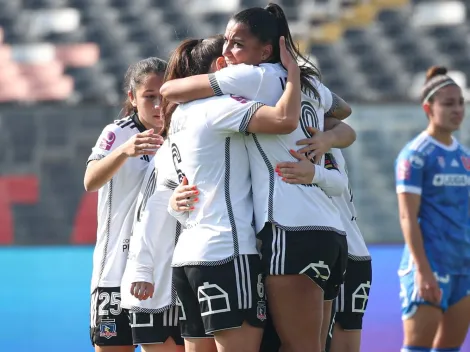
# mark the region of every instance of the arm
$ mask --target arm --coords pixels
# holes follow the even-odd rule
[[[97,191],[113,177],[117,173],[128,158],[129,157],[139,156],[144,154],[151,155],[155,153],[162,141],[162,137],[154,134],[152,129],[135,135],[128,140],[123,140],[119,133],[121,128],[116,125],[109,125],[104,130],[92,152],[88,160],[87,167],[84,178],[84,186],[86,191],[91,192]]]
[[[326,118],[325,121],[325,134],[330,138],[331,142],[331,148],[346,148],[353,144],[356,139],[356,134],[354,130],[349,125],[342,122],[337,119],[333,118]]]
[[[341,98],[337,95],[335,93],[331,92],[332,96],[332,102],[331,106],[327,112],[325,114],[325,118],[330,118],[332,117],[341,120],[345,119],[351,115],[352,111],[350,106]]]
[[[425,162],[426,160],[422,154],[414,150],[409,150],[405,149],[400,155],[396,164],[396,189],[398,196],[400,223],[405,241],[412,257],[413,263],[416,268],[415,277],[416,286],[419,296],[425,300],[434,304],[439,304],[442,294],[426,254],[424,246],[423,235],[418,220],[421,203],[421,196],[423,184],[424,171],[426,167]],[[398,272],[400,275],[407,274]]]
[[[319,163],[323,155],[332,148],[344,148],[349,146],[356,140],[356,133],[350,126],[334,118],[325,119],[325,129],[330,129],[324,132],[323,132],[311,127],[307,127],[307,129],[312,135],[312,137],[300,140],[295,144],[300,145],[306,145],[306,146],[298,150],[299,153],[314,156],[314,163]]]
[[[294,184],[315,184],[321,188],[329,197],[340,196],[347,188],[348,184],[346,176],[341,173],[332,154],[328,153],[325,156],[325,167],[314,164],[303,155],[291,150],[290,153],[300,161],[298,162],[284,162],[277,164],[276,171],[284,182]]]
[[[160,90],[160,94],[168,100],[177,103],[182,103],[198,99],[206,98],[218,95],[231,94],[238,96],[242,96],[249,99],[255,99],[263,78],[263,69],[257,66],[240,64],[224,68],[214,73],[198,75],[184,78],[171,80],[164,83]]]
[[[431,271],[431,268],[425,252],[422,233],[418,221],[418,215],[421,202],[421,197],[419,194],[407,193],[399,193],[398,196],[400,223],[405,242],[408,246],[418,271]]]

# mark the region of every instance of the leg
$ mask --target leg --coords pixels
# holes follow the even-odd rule
[[[209,337],[207,338],[185,338],[184,352],[217,352],[217,348],[214,341],[214,338]]]
[[[437,334],[434,339],[433,347],[436,348],[447,349],[459,347],[462,345],[466,337],[470,323],[470,296],[466,296],[454,305],[450,306],[448,310],[445,312],[437,330]]]
[[[426,305],[420,305],[412,316],[403,321],[404,337],[404,346],[421,347],[432,349],[433,341],[443,315],[442,310],[434,306]]]
[[[254,327],[245,322],[244,322],[242,326],[238,328],[214,332],[215,340],[218,352],[258,352],[260,347],[263,332],[263,328]]]
[[[268,303],[267,316],[266,325],[264,329],[260,350],[260,352],[277,352],[280,350],[281,346],[280,342],[279,337],[274,327],[269,307],[269,301]]]
[[[141,347],[142,352],[184,352],[184,347],[182,346],[177,346],[172,338],[170,337],[164,343],[152,344],[142,344]]]
[[[349,331],[343,330],[337,322],[334,327],[333,338],[331,342],[330,352],[360,352],[361,334],[361,330]]]
[[[133,346],[96,346],[95,344],[95,352],[133,352],[135,351],[135,347]]]
[[[321,331],[321,337],[322,351],[326,350],[326,346],[328,334],[330,330],[330,325],[332,316],[331,315],[332,310],[333,302],[332,300],[324,300],[323,307],[323,317]]]
[[[270,309],[275,327],[281,341],[282,347],[282,351],[289,352],[321,352],[321,347],[320,334],[323,315],[323,290],[306,275],[282,275],[278,276],[268,276],[266,280],[266,285]]]

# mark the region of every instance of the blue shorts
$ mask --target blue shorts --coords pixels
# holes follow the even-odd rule
[[[442,292],[442,299],[439,306],[444,312],[451,306],[455,304],[465,297],[470,295],[470,275],[453,275],[440,272],[434,272],[441,290]],[[419,305],[425,304],[428,305],[435,305],[423,300],[418,293],[418,288],[415,284],[415,280],[416,268],[413,266],[410,268],[399,271],[400,283],[400,295],[402,310],[402,319],[405,320],[413,316],[417,310]]]

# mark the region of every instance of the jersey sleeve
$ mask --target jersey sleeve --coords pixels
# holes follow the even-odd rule
[[[396,193],[411,193],[421,195],[422,191],[425,163],[426,159],[422,153],[417,151],[405,148],[400,154],[397,159],[395,167],[396,189]]]
[[[329,111],[331,109],[333,97],[331,92],[328,87],[326,87],[323,83],[319,82],[318,81],[317,86],[317,87],[319,94],[321,98],[321,103],[325,112]]]
[[[99,137],[95,145],[92,149],[92,151],[87,161],[87,165],[90,161],[102,159],[108,155],[114,150],[121,145],[126,141],[125,137],[122,132],[122,128],[114,124],[110,124],[105,127]]]
[[[209,80],[215,95],[220,95],[231,94],[245,97],[251,99],[255,99],[259,91],[263,78],[263,70],[261,67],[242,64],[226,67],[214,73],[209,74]]]
[[[339,171],[339,167],[332,153],[326,153],[324,160],[324,167],[319,165],[315,165],[315,174],[312,183],[317,184],[329,197],[340,196],[347,188],[348,184],[348,180],[346,176]]]
[[[217,130],[224,132],[237,132],[246,133],[247,131],[248,125],[251,119],[258,109],[265,105],[263,103],[251,101],[239,96],[231,95],[220,99],[225,99],[220,109],[215,109],[208,114],[208,123]]]

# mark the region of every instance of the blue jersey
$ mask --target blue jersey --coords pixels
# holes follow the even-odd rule
[[[403,148],[396,162],[396,193],[411,193],[421,195],[421,203],[418,218],[423,237],[424,245],[427,257],[433,269],[448,274],[468,274],[470,270],[470,152],[455,140],[451,146],[447,146],[437,141],[424,131]],[[405,247],[402,270],[410,258],[409,250]]]

